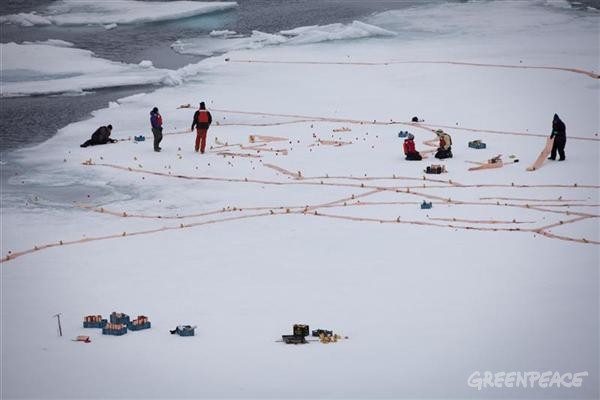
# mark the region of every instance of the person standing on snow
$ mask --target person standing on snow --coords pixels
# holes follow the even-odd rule
[[[451,149],[452,141],[450,135],[446,133],[443,130],[439,129],[435,132],[439,139],[439,147],[435,155],[435,157],[439,159],[452,158],[453,156]]]
[[[414,135],[409,133],[407,138],[404,141],[403,149],[406,156],[405,158],[406,160],[417,161],[422,160],[422,157],[419,152],[416,151],[415,146],[414,139]]]
[[[555,160],[557,151],[558,151],[560,157],[559,161],[565,161],[565,153],[564,151],[566,143],[566,127],[564,123],[557,114],[554,114],[552,126],[552,132],[550,137],[554,139],[553,145],[549,159],[550,160]]]
[[[154,138],[154,152],[160,152],[162,147],[159,147],[160,141],[161,143],[163,137],[162,132],[163,128],[162,127],[162,118],[157,107],[154,107],[150,114],[150,120],[153,134]]]
[[[108,124],[110,125],[100,127],[92,134],[91,139],[87,140],[87,141],[79,146],[83,148],[90,146],[99,145],[110,143],[114,143],[118,141],[110,137],[112,130],[112,125]]]
[[[207,132],[212,122],[212,117],[210,112],[206,110],[205,103],[200,101],[199,108],[195,113],[191,127],[191,131],[193,132],[195,126],[196,128],[197,134],[195,142],[195,150],[196,152],[200,151],[204,155],[206,144]]]

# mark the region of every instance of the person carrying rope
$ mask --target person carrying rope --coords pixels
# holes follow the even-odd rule
[[[418,161],[422,160],[422,157],[418,151],[416,151],[415,146],[414,139],[414,135],[409,133],[407,138],[404,141],[403,147],[405,155],[406,155],[405,159],[407,160],[414,161]]]
[[[152,131],[154,138],[154,151],[159,153],[162,149],[159,145],[162,140],[163,136],[162,132],[163,130],[162,123],[162,117],[159,113],[158,107],[154,107],[150,114],[150,119]]]
[[[204,155],[206,144],[207,132],[212,122],[212,117],[210,112],[206,110],[205,103],[200,101],[199,108],[195,113],[192,121],[191,131],[193,132],[195,126],[196,128],[197,134],[195,142],[195,150],[196,152],[200,151]]]
[[[118,141],[110,137],[112,130],[112,125],[108,124],[110,125],[100,127],[92,134],[91,139],[87,140],[87,141],[79,146],[83,148],[90,146],[107,144],[108,143],[114,143]]]
[[[554,114],[552,126],[552,132],[550,137],[554,139],[550,157],[547,159],[551,160],[555,160],[557,151],[560,157],[559,161],[565,161],[565,153],[564,151],[566,143],[566,127],[564,123],[557,114]]]
[[[452,141],[450,135],[446,133],[443,130],[439,129],[435,131],[435,132],[439,139],[439,147],[435,155],[435,157],[439,159],[452,158],[453,156],[451,149]]]

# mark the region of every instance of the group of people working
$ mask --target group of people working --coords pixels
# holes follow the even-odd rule
[[[550,137],[554,139],[552,148],[549,160],[556,160],[557,151],[560,157],[559,161],[565,161],[566,131],[566,126],[556,113],[554,115],[552,126],[552,131]],[[439,159],[453,158],[451,146],[452,146],[452,140],[449,134],[440,129],[434,131],[440,141],[436,152],[435,157]],[[405,159],[411,161],[418,161],[422,160],[421,154],[416,150],[414,140],[414,135],[408,134],[407,138],[404,141],[403,147],[405,155]],[[414,118],[412,122],[416,122]]]
[[[192,133],[196,128],[195,151],[204,154],[206,147],[207,132],[212,122],[212,114],[207,110],[204,102],[199,102],[199,108],[194,114],[191,129]],[[159,146],[163,138],[163,120],[158,108],[154,107],[150,113],[150,119],[151,129],[153,136],[153,146],[155,152],[159,152],[163,149]],[[91,138],[79,146],[84,147],[118,142],[110,137],[113,128],[111,124],[99,128],[93,133]]]
[[[196,128],[195,151],[204,154],[206,146],[207,133],[212,121],[212,115],[206,108],[204,102],[199,102],[199,108],[194,114],[191,129],[192,133]],[[557,151],[560,157],[559,161],[565,160],[566,131],[566,127],[564,123],[557,114],[554,114],[551,136],[554,140],[549,160],[556,160]],[[151,128],[154,139],[153,143],[155,152],[161,152],[160,144],[163,138],[163,122],[162,117],[157,107],[154,107],[150,113],[150,118]],[[452,140],[450,135],[441,129],[434,131],[439,140],[438,148],[434,157],[440,159],[452,158]],[[99,128],[93,133],[91,138],[80,146],[85,147],[117,142],[110,137],[112,130],[112,125],[107,125]],[[403,145],[406,160],[413,161],[418,161],[422,160],[422,156],[416,149],[414,141],[414,135],[409,133]],[[418,122],[418,118],[416,121],[414,117],[413,122]]]
[[[449,134],[440,129],[434,131],[439,140],[438,148],[435,157],[439,159],[444,159],[453,157],[451,146],[452,144],[452,140]],[[411,161],[418,161],[422,160],[422,156],[416,149],[414,141],[414,135],[409,133],[407,137],[404,141],[403,147],[405,155],[405,159]]]

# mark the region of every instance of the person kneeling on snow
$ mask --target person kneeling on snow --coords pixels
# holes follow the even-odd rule
[[[406,155],[405,159],[408,160],[422,160],[422,157],[419,152],[416,151],[415,146],[414,139],[414,135],[413,135],[409,133],[407,138],[404,140],[404,144],[403,146],[405,155]]]
[[[107,144],[108,143],[113,143],[117,142],[117,140],[110,138],[111,133],[112,129],[112,125],[109,124],[108,126],[104,126],[100,127],[92,134],[91,138],[79,146],[84,148],[90,146]]]
[[[439,147],[435,155],[435,157],[439,159],[452,158],[453,156],[451,149],[452,141],[450,135],[446,133],[443,130],[439,129],[435,132],[439,139]]]

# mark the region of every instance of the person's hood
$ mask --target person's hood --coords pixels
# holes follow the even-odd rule
[[[554,114],[553,121],[553,122],[557,122],[561,121],[558,115],[556,114]]]

